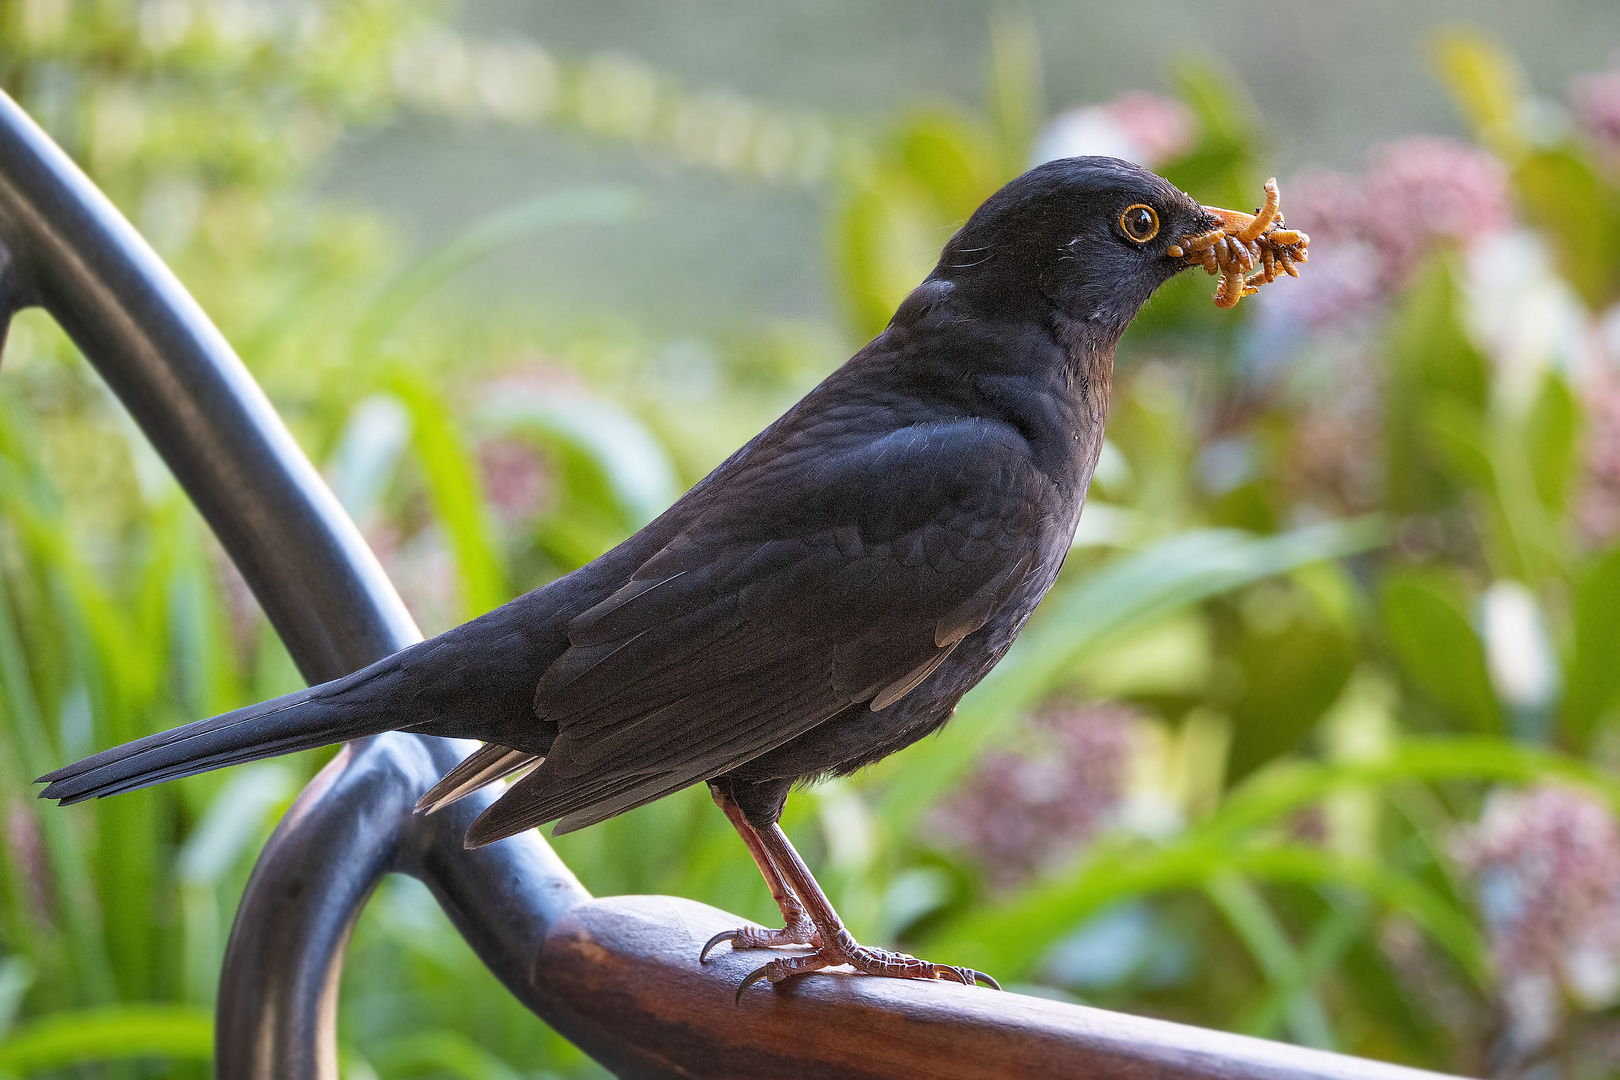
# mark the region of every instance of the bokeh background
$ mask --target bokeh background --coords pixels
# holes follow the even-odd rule
[[[1151,164],[1205,202],[1247,208],[1278,174],[1289,223],[1314,237],[1306,272],[1221,313],[1209,278],[1189,273],[1161,292],[1121,347],[1107,449],[1065,573],[1020,643],[941,734],[854,779],[797,793],[784,820],[859,938],[981,968],[1026,991],[1477,1076],[1595,1079],[1620,1075],[1620,107],[1620,9],[1607,2],[1105,4],[610,2],[365,0],[0,0],[0,86],[24,104],[141,228],[224,329],[362,527],[430,634],[586,562],[632,532],[877,331],[959,222],[1000,183],[1045,157],[1105,151]],[[48,318],[31,311],[11,325],[0,390],[0,1075],[203,1076],[214,985],[235,902],[261,841],[327,753],[258,764],[63,811],[37,803],[28,778],[109,744],[296,687],[297,674],[219,549],[122,411]],[[361,919],[345,976],[339,1035],[346,1080],[603,1075],[499,990],[417,884],[389,880]],[[594,892],[671,892],[770,921],[770,899],[730,828],[697,789],[557,842]]]

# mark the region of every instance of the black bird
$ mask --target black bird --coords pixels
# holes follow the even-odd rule
[[[739,987],[845,963],[870,974],[990,982],[986,975],[857,945],[777,824],[791,786],[816,777],[849,774],[939,729],[962,696],[1001,658],[1057,575],[1073,537],[1102,441],[1116,343],[1157,287],[1201,259],[1187,243],[1246,217],[1205,208],[1162,178],[1126,161],[1086,156],[1040,165],[992,195],[946,245],[936,269],[902,303],[882,333],[644,529],[593,562],[470,622],[334,681],[113,748],[46,776],[42,796],[70,804],[246,761],[394,730],[485,741],[421,800],[429,812],[497,779],[528,769],[468,830],[471,848],[550,822],[572,832],[704,780],[748,847],[785,916],[782,930],[749,927],[717,937],[738,949],[787,944],[814,945],[809,955],[773,959]]]

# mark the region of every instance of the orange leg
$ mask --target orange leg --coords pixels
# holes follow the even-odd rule
[[[776,931],[755,926],[748,926],[718,934],[708,941],[700,954],[700,963],[721,941],[731,941],[733,950],[760,948],[784,945],[820,945],[815,929],[798,898],[762,844],[759,834],[746,819],[740,807],[726,793],[711,785],[711,796],[739,834],[766,882],[783,916],[784,926]]]
[[[815,951],[805,955],[775,959],[750,974],[737,989],[738,1000],[748,987],[764,979],[774,983],[824,968],[846,964],[860,972],[878,976],[923,979],[942,979],[972,986],[978,982],[1000,989],[994,978],[972,969],[936,964],[905,954],[859,945],[844,927],[834,908],[780,827],[774,823],[755,832],[764,851],[802,901],[820,941]]]

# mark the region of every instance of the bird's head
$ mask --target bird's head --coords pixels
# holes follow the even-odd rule
[[[1100,336],[1117,338],[1158,287],[1196,262],[1182,242],[1220,228],[1224,220],[1161,177],[1135,164],[1108,157],[1075,157],[1045,163],[1015,179],[989,198],[947,244],[931,277],[952,282],[955,296],[972,295],[991,310],[1010,315],[1048,310],[1096,329]]]

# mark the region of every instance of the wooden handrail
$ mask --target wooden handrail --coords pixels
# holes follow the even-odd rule
[[[631,896],[589,901],[570,908],[546,933],[534,970],[534,982],[550,1022],[623,1078],[705,1077],[714,1080],[833,1080],[1051,1080],[1098,1077],[1133,1080],[1438,1080],[1440,1074],[1014,993],[977,988],[829,973],[799,979],[775,988],[755,986],[734,1005],[731,990],[761,960],[760,953],[718,954],[698,965],[698,949],[713,932],[737,926],[737,917],[692,901],[669,897]]]

